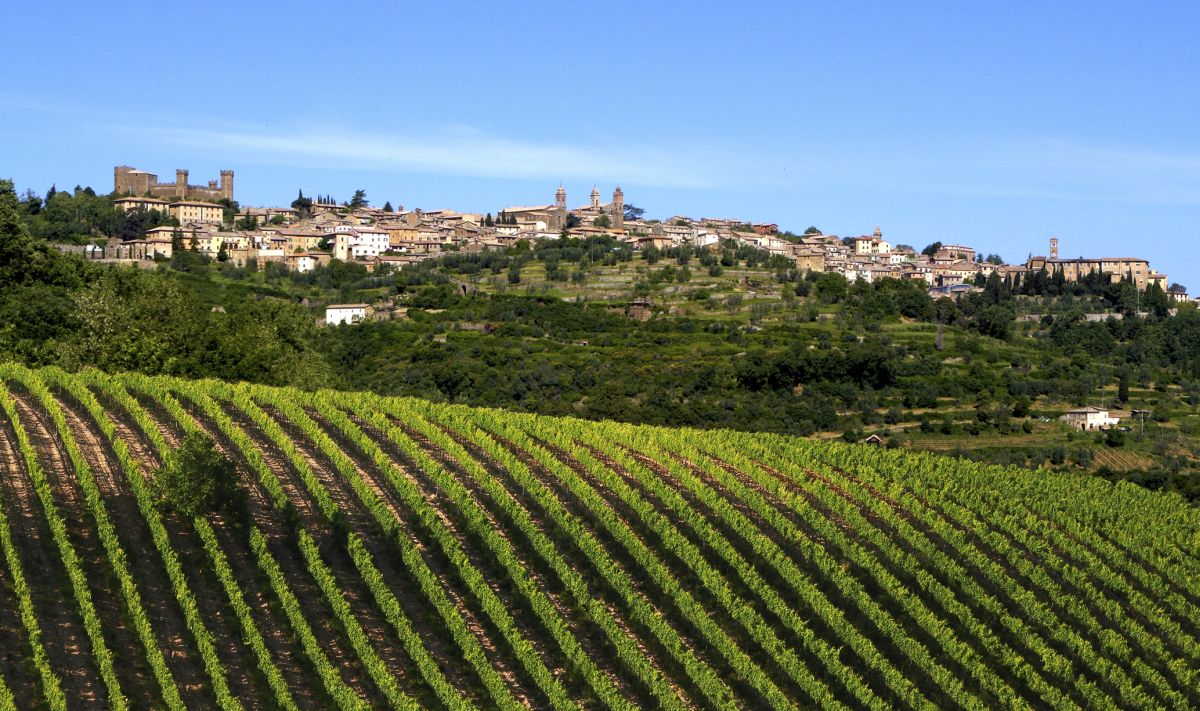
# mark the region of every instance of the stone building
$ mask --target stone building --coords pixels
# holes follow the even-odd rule
[[[234,172],[230,170],[221,170],[219,183],[215,180],[209,180],[206,186],[188,184],[188,169],[177,169],[175,183],[159,183],[157,175],[128,166],[115,166],[114,171],[114,193],[121,195],[162,197],[182,200],[193,199],[217,200],[222,198],[234,200]]]
[[[1078,281],[1089,274],[1098,273],[1106,277],[1110,283],[1116,283],[1128,278],[1140,289],[1144,289],[1153,283],[1165,288],[1168,276],[1151,269],[1148,260],[1134,257],[1104,257],[1064,259],[1058,257],[1058,240],[1051,237],[1049,256],[1030,256],[1025,266],[1029,272],[1044,270],[1049,274],[1061,273],[1065,281],[1070,282]]]

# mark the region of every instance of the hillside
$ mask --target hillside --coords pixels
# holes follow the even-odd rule
[[[2,495],[0,595],[1,705],[228,708],[761,707],[1195,707],[1200,701],[1200,515],[1178,498],[1083,476],[998,468],[930,455],[758,434],[658,428],[526,415],[382,397],[134,376],[76,375],[3,366]],[[156,502],[160,464],[177,460],[199,431],[237,462],[239,498],[190,517]]]
[[[1200,500],[1200,312],[1191,304],[1172,305],[1164,291],[1101,278],[982,280],[982,291],[953,299],[931,297],[922,280],[848,280],[838,273],[807,272],[777,254],[727,241],[713,249],[688,246],[637,249],[612,237],[524,241],[504,249],[455,252],[397,269],[336,260],[303,273],[274,262],[235,264],[188,250],[138,268],[97,263],[55,250],[45,238],[68,239],[45,223],[52,216],[89,215],[89,210],[42,210],[31,192],[19,198],[11,181],[0,180],[0,362],[253,382],[270,385],[359,391],[581,419],[863,440],[874,434],[890,447],[948,453],[988,463],[1094,474]],[[1083,404],[1108,408],[1120,420],[1117,433],[1079,432],[1057,418]],[[334,327],[321,326],[328,303],[372,303],[371,320]],[[82,189],[54,201],[80,200],[99,210],[107,199]]]

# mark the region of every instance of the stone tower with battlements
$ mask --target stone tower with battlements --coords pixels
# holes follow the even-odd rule
[[[1049,241],[1049,259],[1058,259],[1058,239],[1052,237]]]
[[[614,228],[619,229],[623,229],[624,225],[624,198],[622,190],[619,185],[615,189],[613,194],[612,215],[612,223]]]

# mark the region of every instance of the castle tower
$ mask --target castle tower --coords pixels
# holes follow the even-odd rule
[[[619,185],[615,189],[613,195],[613,213],[612,218],[613,226],[617,229],[623,229],[624,223],[624,201],[623,192]]]
[[[1049,241],[1050,245],[1049,252],[1049,259],[1058,259],[1058,239],[1052,237]]]
[[[566,192],[564,187],[560,184],[556,192],[555,205],[558,210],[566,210]]]
[[[188,177],[189,171],[185,169],[176,169],[176,196],[181,199],[186,199],[188,186]]]
[[[234,170],[220,170],[220,185],[222,197],[232,201],[233,200],[234,180]]]
[[[591,193],[591,204],[590,202],[592,208],[600,208],[600,193],[597,187],[595,185]]]

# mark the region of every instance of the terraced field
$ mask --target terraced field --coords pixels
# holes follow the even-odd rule
[[[0,708],[557,708],[1195,708],[1200,702],[1200,514],[1174,499],[1097,480],[981,466],[941,457],[764,435],[678,430],[538,417],[349,393],[313,393],[202,381],[0,367],[0,431]],[[188,519],[155,503],[151,479],[188,433],[203,432],[238,465],[248,505],[244,515],[212,514]]]

